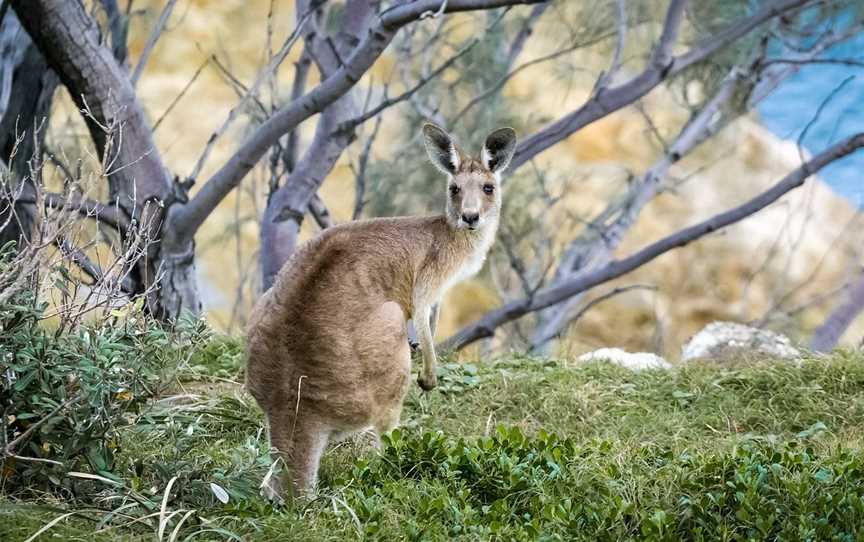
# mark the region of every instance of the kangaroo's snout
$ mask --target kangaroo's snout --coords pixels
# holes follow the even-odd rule
[[[480,216],[476,211],[472,213],[463,213],[461,216],[462,221],[470,228],[475,228],[479,222]]]

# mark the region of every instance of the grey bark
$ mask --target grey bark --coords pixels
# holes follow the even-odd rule
[[[36,127],[48,116],[51,102],[58,80],[49,68],[37,47],[33,44],[14,12],[7,10],[0,26],[0,157],[9,169],[9,176],[4,180],[12,190],[4,193],[14,193],[20,196],[15,202],[0,197],[0,247],[11,240],[19,244],[29,241],[29,234],[33,226],[33,214],[32,202],[34,193],[30,176],[29,162],[44,138],[45,130],[36,131]]]
[[[324,109],[318,121],[313,139],[309,147],[293,168],[284,183],[270,197],[260,226],[262,290],[269,289],[280,269],[295,250],[303,219],[319,188],[342,154],[354,138],[354,128],[345,129],[341,126],[357,114],[358,107],[352,90],[348,90],[345,94]],[[342,59],[350,54],[353,44],[360,42],[361,38],[368,30],[374,10],[374,3],[369,0],[349,0],[345,7],[340,31],[332,35],[328,35],[316,18],[307,27],[308,31],[304,37],[305,50],[313,60],[325,80],[338,71]],[[296,152],[296,137],[290,152]],[[298,12],[303,12],[302,1],[298,7]]]
[[[668,8],[663,32],[647,66],[641,73],[621,85],[598,90],[586,103],[520,142],[509,168],[511,173],[550,147],[567,138],[580,129],[636,101],[665,81],[691,66],[704,60],[773,18],[806,5],[818,3],[820,0],[775,0],[752,14],[729,24],[726,28],[682,54],[673,56],[671,52],[687,0],[673,0]]]
[[[207,182],[177,217],[176,226],[186,235],[193,235],[209,214],[242,180],[280,136],[291,131],[302,122],[314,115],[321,112],[351,89],[382,54],[400,28],[420,18],[437,13],[443,6],[446,13],[495,8],[523,4],[539,4],[546,0],[449,0],[445,4],[438,0],[419,0],[411,3],[397,5],[381,13],[360,41],[335,72],[306,94],[282,108],[256,130],[237,151]]]
[[[627,192],[621,200],[613,202],[589,225],[585,233],[571,242],[564,252],[551,282],[553,286],[566,281],[581,273],[585,273],[607,264],[629,230],[635,223],[645,206],[662,190],[664,181],[672,165],[714,134],[724,123],[720,113],[733,94],[740,76],[737,70],[733,70],[714,97],[685,125],[666,153],[641,176],[630,183]],[[539,320],[531,338],[532,350],[541,349],[561,333],[569,322],[582,296],[576,295],[559,304],[539,312]]]

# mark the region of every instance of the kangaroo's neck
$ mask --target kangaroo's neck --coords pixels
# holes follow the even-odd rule
[[[422,284],[421,289],[434,298],[439,298],[452,286],[475,275],[482,268],[497,233],[498,223],[497,219],[490,219],[482,227],[475,230],[459,229],[446,225],[439,233],[436,245],[430,253],[420,274]]]

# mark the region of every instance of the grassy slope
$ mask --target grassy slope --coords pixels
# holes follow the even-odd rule
[[[864,460],[859,459],[864,408],[864,356],[839,353],[827,361],[812,360],[799,366],[753,361],[729,367],[695,365],[671,371],[633,373],[604,363],[575,368],[551,361],[515,358],[473,367],[449,366],[441,390],[425,395],[413,389],[406,402],[402,430],[386,441],[383,458],[374,454],[360,439],[333,447],[324,458],[320,498],[310,503],[275,510],[255,496],[255,486],[267,470],[260,415],[249,399],[228,386],[218,386],[220,397],[153,411],[139,427],[124,434],[119,474],[126,484],[125,491],[103,490],[106,498],[50,529],[68,540],[151,540],[158,527],[159,504],[168,479],[178,475],[166,511],[184,510],[166,523],[165,541],[187,510],[196,510],[178,531],[178,540],[204,528],[219,529],[195,535],[192,540],[227,539],[233,534],[248,540],[353,540],[361,536],[386,539],[617,539],[628,538],[677,539],[684,533],[693,538],[722,539],[780,537],[791,539],[844,535],[851,540],[864,536],[857,526],[864,523]],[[43,498],[35,503],[0,500],[0,540],[22,540],[69,508]],[[121,502],[120,494],[152,502],[150,524],[129,522],[147,514],[146,505],[133,506],[111,520],[118,526],[94,535],[94,525]],[[208,490],[214,480],[232,493],[228,505],[219,505]]]

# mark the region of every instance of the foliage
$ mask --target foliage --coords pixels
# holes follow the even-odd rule
[[[41,490],[56,493],[79,493],[84,490],[80,479],[65,477],[65,473],[81,471],[116,481],[115,458],[123,446],[120,429],[134,420],[135,415],[159,390],[166,374],[187,354],[180,348],[202,332],[197,321],[183,321],[172,333],[144,319],[126,318],[91,326],[81,325],[72,330],[49,330],[39,324],[46,305],[36,301],[33,290],[23,290],[12,296],[0,309],[0,402],[2,417],[2,487],[8,492]]]

